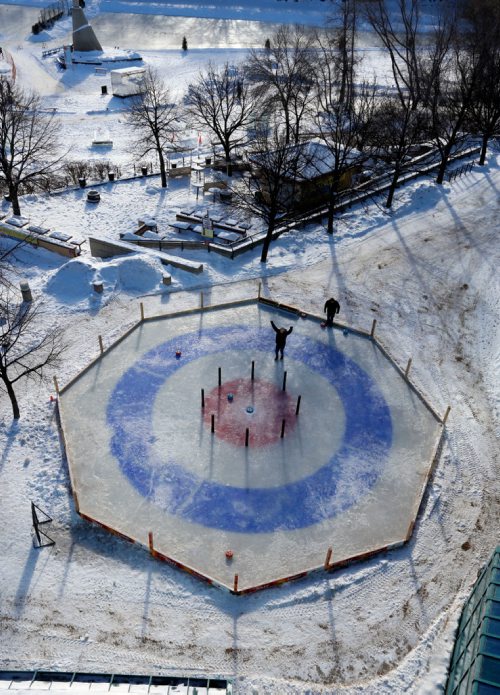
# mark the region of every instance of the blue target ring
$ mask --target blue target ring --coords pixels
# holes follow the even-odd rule
[[[322,375],[336,391],[342,403],[346,417],[344,436],[337,450],[327,463],[310,475],[285,485],[269,488],[241,488],[203,479],[176,462],[175,452],[166,452],[161,459],[153,447],[154,437],[152,429],[154,403],[160,389],[168,378],[188,363],[209,354],[232,350],[273,351],[274,337],[269,330],[235,326],[223,326],[187,334],[182,337],[183,349],[182,364],[175,357],[175,345],[179,345],[179,337],[162,343],[145,354],[123,374],[112,393],[107,408],[107,420],[112,431],[111,450],[122,472],[141,495],[170,514],[207,527],[234,532],[257,533],[304,528],[335,516],[354,505],[375,485],[381,474],[392,443],[392,422],[389,408],[375,382],[359,365],[335,348],[306,336],[294,335],[287,345],[287,354]],[[340,485],[344,486],[344,494],[336,495]]]

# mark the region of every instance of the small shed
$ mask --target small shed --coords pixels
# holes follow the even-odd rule
[[[139,67],[126,67],[128,68],[114,69],[110,71],[111,79],[112,92],[113,96],[126,97],[142,94],[144,90],[144,78],[146,69]]]
[[[316,138],[296,144],[292,144],[287,147],[287,152],[280,155],[287,165],[281,176],[282,185],[279,197],[281,204],[301,210],[312,209],[328,201],[329,190],[334,181],[335,159],[332,149]],[[360,151],[353,149],[349,156],[345,158],[344,165],[339,173],[335,187],[339,191],[349,188],[352,184],[353,176],[360,171],[363,158]],[[259,178],[259,170],[274,163],[273,156],[257,154],[249,158],[251,164]],[[263,196],[266,197],[266,188],[264,184],[262,191]]]

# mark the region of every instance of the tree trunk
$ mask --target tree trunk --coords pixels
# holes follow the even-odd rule
[[[486,160],[487,147],[489,138],[488,134],[484,133],[482,139],[481,152],[480,154],[479,165],[484,165]]]
[[[331,187],[329,194],[328,206],[327,227],[327,233],[333,235],[334,229],[334,223],[335,201],[335,191]]]
[[[160,169],[161,179],[161,186],[164,188],[168,187],[167,186],[167,175],[166,170],[165,159],[163,153],[164,152],[160,149],[162,148],[158,149],[158,153]]]
[[[391,208],[395,191],[399,177],[400,172],[399,170],[399,166],[396,166],[394,172],[389,190],[388,197],[385,206],[387,208]]]
[[[436,183],[438,184],[442,184],[443,182],[446,169],[446,161],[442,158],[441,161],[438,171],[438,175],[436,179]]]
[[[233,172],[231,158],[230,153],[230,149],[227,143],[224,144],[224,149],[226,165],[226,174],[228,177],[232,177]]]
[[[272,236],[274,229],[275,225],[274,219],[269,222],[268,229],[264,241],[261,256],[261,260],[260,258],[261,263],[265,263],[267,261],[267,257],[269,249],[272,240]]]
[[[290,144],[291,127],[289,114],[287,110],[285,110],[285,140],[286,144]]]
[[[451,150],[451,143],[444,148],[444,149],[441,155],[441,162],[439,167],[438,174],[436,181],[437,184],[442,184],[443,182]]]
[[[16,420],[20,418],[20,413],[17,399],[11,382],[4,378],[3,380],[8,394],[11,402],[13,412],[13,416]]]
[[[18,194],[18,189],[14,186],[9,186],[9,196],[11,200],[12,206],[13,214],[20,216],[21,212],[20,213],[20,208]]]

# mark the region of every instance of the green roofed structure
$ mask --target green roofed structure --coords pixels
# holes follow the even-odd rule
[[[464,607],[460,621],[451,663],[446,695],[500,695],[500,546],[498,546],[489,562],[482,571]]]

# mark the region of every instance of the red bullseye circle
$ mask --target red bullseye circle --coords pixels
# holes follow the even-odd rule
[[[220,388],[216,387],[205,396],[205,407],[203,413],[204,424],[209,430],[211,426],[211,415],[215,414],[215,436],[235,446],[245,446],[245,432],[249,428],[249,447],[260,447],[276,443],[281,437],[282,420],[286,419],[285,430],[285,438],[296,426],[296,398],[272,383],[264,380],[236,379],[222,384]],[[233,400],[228,402],[227,393],[233,393]],[[247,412],[248,405],[254,409],[252,413]]]

